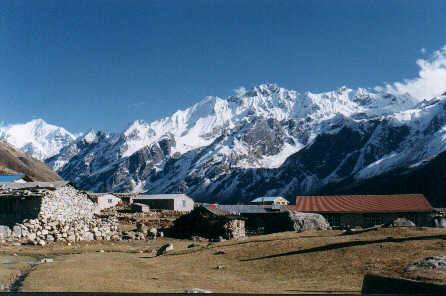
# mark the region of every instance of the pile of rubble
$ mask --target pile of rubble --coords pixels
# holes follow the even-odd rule
[[[48,243],[57,241],[66,242],[88,241],[95,240],[119,240],[120,238],[119,230],[117,224],[117,220],[114,218],[108,218],[102,219],[98,218],[94,219],[76,219],[66,222],[56,220],[39,218],[27,220],[20,224],[16,224],[12,229],[11,233],[10,240],[37,245],[44,245]]]
[[[160,237],[164,236],[163,232],[158,232],[157,228],[147,226],[146,224],[142,223],[137,223],[136,226],[136,231],[129,231],[123,232],[123,234],[122,238],[126,240],[137,240],[156,239],[158,235]]]
[[[0,236],[0,240],[11,241],[16,241],[38,245],[44,245],[53,241],[71,242],[97,240],[120,240],[120,234],[118,221],[116,217],[101,218],[94,215],[95,209],[95,204],[83,193],[67,185],[49,190],[39,190],[41,197],[40,209],[36,218],[32,219],[27,219],[15,224],[9,232],[4,226]],[[22,194],[27,195],[26,190]]]

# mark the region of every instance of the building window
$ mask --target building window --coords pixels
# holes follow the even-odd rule
[[[114,201],[112,199],[108,199],[108,203],[112,204],[111,203]]]
[[[182,206],[183,208],[186,207],[186,200],[182,200]]]

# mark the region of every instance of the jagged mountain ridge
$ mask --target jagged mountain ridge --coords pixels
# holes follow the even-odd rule
[[[0,125],[0,139],[5,141],[31,156],[39,160],[43,160],[55,155],[58,154],[61,149],[71,143],[75,138],[75,136],[63,128],[46,123],[43,119],[36,119],[24,124]]]
[[[196,164],[200,154],[206,154],[206,151],[197,151],[176,160],[170,160],[163,171],[151,177],[152,192],[160,192],[185,191],[201,200],[207,200],[211,195],[214,201],[231,202],[246,201],[259,195],[270,194],[278,194],[286,196],[292,201],[297,194],[309,194],[342,192],[353,193],[368,193],[369,180],[379,179],[381,187],[373,186],[373,193],[399,193],[394,189],[404,186],[394,187],[392,183],[405,172],[422,170],[414,176],[427,176],[429,171],[421,168],[433,166],[438,162],[438,157],[446,148],[446,95],[430,102],[423,102],[414,109],[370,120],[355,120],[345,117],[334,118],[328,124],[332,127],[316,137],[313,142],[298,152],[293,154],[278,168],[268,169],[264,168],[234,169],[222,173],[224,166],[215,165],[208,167]],[[444,205],[445,201],[438,188],[446,188],[445,174],[437,173],[435,179],[435,190],[428,185],[406,188],[420,189],[437,205]],[[383,182],[389,173],[392,177],[388,182]],[[424,181],[419,180],[418,185]]]
[[[172,116],[150,123],[135,121],[123,133],[110,135],[93,131],[61,150],[60,154],[46,160],[50,166],[59,170],[59,174],[82,188],[99,191],[187,192],[198,200],[227,202],[246,200],[259,194],[283,194],[291,199],[296,194],[310,193],[347,178],[362,179],[372,177],[396,167],[412,165],[421,159],[427,159],[440,153],[443,146],[434,133],[441,133],[442,119],[437,116],[437,124],[431,126],[431,133],[409,144],[407,140],[426,130],[426,126],[432,119],[444,98],[421,103],[407,96],[398,96],[383,92],[363,89],[352,90],[344,87],[336,91],[321,94],[303,93],[287,90],[274,85],[261,85],[240,94],[227,98],[209,97],[188,109],[176,112]],[[404,145],[414,148],[410,151],[402,149]],[[425,143],[429,149],[421,149]]]

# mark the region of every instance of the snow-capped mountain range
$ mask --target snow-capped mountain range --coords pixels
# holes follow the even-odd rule
[[[207,97],[188,109],[179,111],[166,118],[152,122],[136,121],[121,133],[111,134],[93,130],[76,139],[60,127],[54,137],[34,137],[32,150],[22,137],[15,135],[11,126],[0,128],[0,137],[25,151],[43,159],[64,178],[85,189],[96,191],[130,191],[160,193],[177,192],[186,192],[198,200],[228,202],[247,200],[258,195],[269,194],[281,194],[291,199],[297,194],[307,194],[323,191],[347,180],[351,183],[360,182],[400,169],[412,170],[423,166],[446,150],[446,95],[421,102],[407,95],[399,95],[381,90],[341,88],[335,91],[316,94],[308,92],[304,93],[285,89],[273,84],[264,84],[227,98]],[[20,126],[36,126],[36,122]],[[20,136],[26,134],[22,128]]]
[[[63,148],[75,140],[75,136],[63,128],[46,123],[43,119],[36,119],[24,124],[0,125],[0,140],[3,140],[9,143],[26,153],[40,160],[42,160],[55,155]]]

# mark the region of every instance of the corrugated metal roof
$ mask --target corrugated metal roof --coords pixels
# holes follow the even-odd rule
[[[280,196],[263,196],[265,197],[260,197],[256,198],[250,202],[273,202],[277,199],[282,199],[286,200],[286,199]]]
[[[397,212],[429,212],[434,210],[425,197],[421,194],[400,194],[396,195],[344,195],[322,196],[298,196],[296,199],[296,206],[289,206],[290,209],[303,212],[350,213],[374,213]]]
[[[133,200],[151,200],[170,199],[187,198],[191,199],[190,197],[185,194],[156,194],[152,195],[138,195],[133,198]]]
[[[218,208],[232,214],[255,214],[268,213],[272,213],[273,211],[272,207],[270,206],[254,205],[217,205]]]

